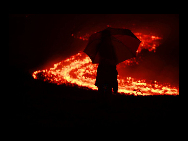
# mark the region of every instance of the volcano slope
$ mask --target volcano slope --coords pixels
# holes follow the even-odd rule
[[[158,126],[165,127],[163,126],[170,127],[178,126],[179,115],[179,96],[169,96],[165,95],[159,96],[144,96],[118,95],[113,95],[106,99],[102,99],[98,93],[99,92],[93,90],[82,88],[75,86],[58,85],[34,79],[27,71],[19,70],[17,67],[16,70],[17,75],[13,74],[9,76],[15,81],[9,87],[10,101],[8,105],[10,109],[11,116],[9,118],[11,126],[34,127],[103,127],[121,127],[150,126],[154,127]]]

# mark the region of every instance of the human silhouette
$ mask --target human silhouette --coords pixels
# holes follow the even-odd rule
[[[116,69],[116,62],[117,60],[112,42],[110,32],[107,30],[106,30],[102,32],[101,42],[98,46],[98,51],[100,58],[100,59],[97,71],[97,75],[95,84],[98,88],[99,93],[109,95],[107,94],[112,94],[112,87],[115,94],[116,93],[118,92],[118,86],[117,77],[118,73]]]
[[[103,93],[110,94],[112,93],[112,87],[115,94],[116,93],[118,92],[118,86],[117,77],[118,73],[116,69],[116,65],[113,65],[107,64],[104,62],[100,62],[98,66],[97,73],[97,75],[95,84],[98,88],[98,91],[103,94]]]

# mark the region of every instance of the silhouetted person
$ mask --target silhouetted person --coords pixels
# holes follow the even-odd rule
[[[118,86],[117,77],[118,73],[116,69],[116,65],[112,65],[104,63],[105,62],[100,62],[102,63],[99,63],[97,71],[96,83],[95,84],[98,88],[98,90],[102,95],[103,93],[110,94],[112,93],[112,87],[113,89],[113,90],[116,94],[118,91]]]
[[[112,92],[112,88],[115,93],[117,93],[118,89],[118,85],[117,78],[118,73],[116,69],[116,57],[113,45],[111,39],[110,32],[107,30],[102,32],[102,38],[101,42],[98,46],[98,51],[100,58],[99,65],[98,65],[96,81],[95,85],[98,87],[98,91],[102,94],[111,94]]]

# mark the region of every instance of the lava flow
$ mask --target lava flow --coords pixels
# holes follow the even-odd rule
[[[80,52],[75,55],[74,55],[69,58],[58,63],[55,63],[53,68],[42,70],[35,71],[32,75],[33,75],[34,79],[41,79],[50,83],[55,83],[58,85],[64,84],[69,85],[75,85],[95,90],[99,89],[94,85],[96,77],[98,64],[92,64],[91,60],[90,59],[85,53],[81,52]],[[168,84],[161,84],[155,80],[151,82],[146,82],[146,80],[138,80],[134,78],[130,77],[126,77],[120,76],[118,74],[118,91],[120,94],[135,95],[169,95],[179,95],[179,88],[173,87],[172,87]],[[150,51],[156,51],[156,47],[160,45],[159,40],[161,37],[154,36],[150,35],[144,35],[141,33],[133,33],[142,41],[137,51],[137,53],[141,52],[142,49],[147,49]],[[139,62],[136,58],[132,58],[132,59],[127,60],[117,65],[117,69],[122,69],[120,68],[134,63],[138,64]],[[79,39],[87,40],[87,38],[85,37],[79,37]]]

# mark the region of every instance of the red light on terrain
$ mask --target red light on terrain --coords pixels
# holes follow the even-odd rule
[[[51,83],[56,83],[57,85],[64,84],[70,85],[71,84],[77,85],[82,87],[86,87],[90,89],[97,90],[97,87],[94,85],[95,83],[96,76],[98,64],[92,64],[91,60],[90,59],[85,53],[81,52],[57,63],[55,63],[53,68],[48,69],[44,70],[38,70],[32,73],[34,79],[40,79],[41,76],[45,82],[46,81],[47,81]],[[179,88],[169,86],[169,84],[161,84],[155,80],[152,82],[146,82],[146,80],[137,80],[136,78],[119,76],[118,74],[118,84],[119,88],[118,92],[122,94],[135,95],[179,95]],[[159,39],[163,39],[162,38],[157,36],[151,35],[145,35],[141,33],[134,33],[137,37],[138,38],[142,41],[137,51],[137,53],[141,52],[142,49],[147,49],[150,51],[156,51],[156,49],[159,45],[160,44]],[[136,61],[136,58],[132,58],[130,59],[125,61],[117,65],[117,69],[120,69],[128,65],[134,64],[138,64],[140,62]],[[84,35],[86,36],[79,37],[79,39],[84,40],[88,40],[89,36],[89,34]],[[71,35],[74,36],[74,34]]]

